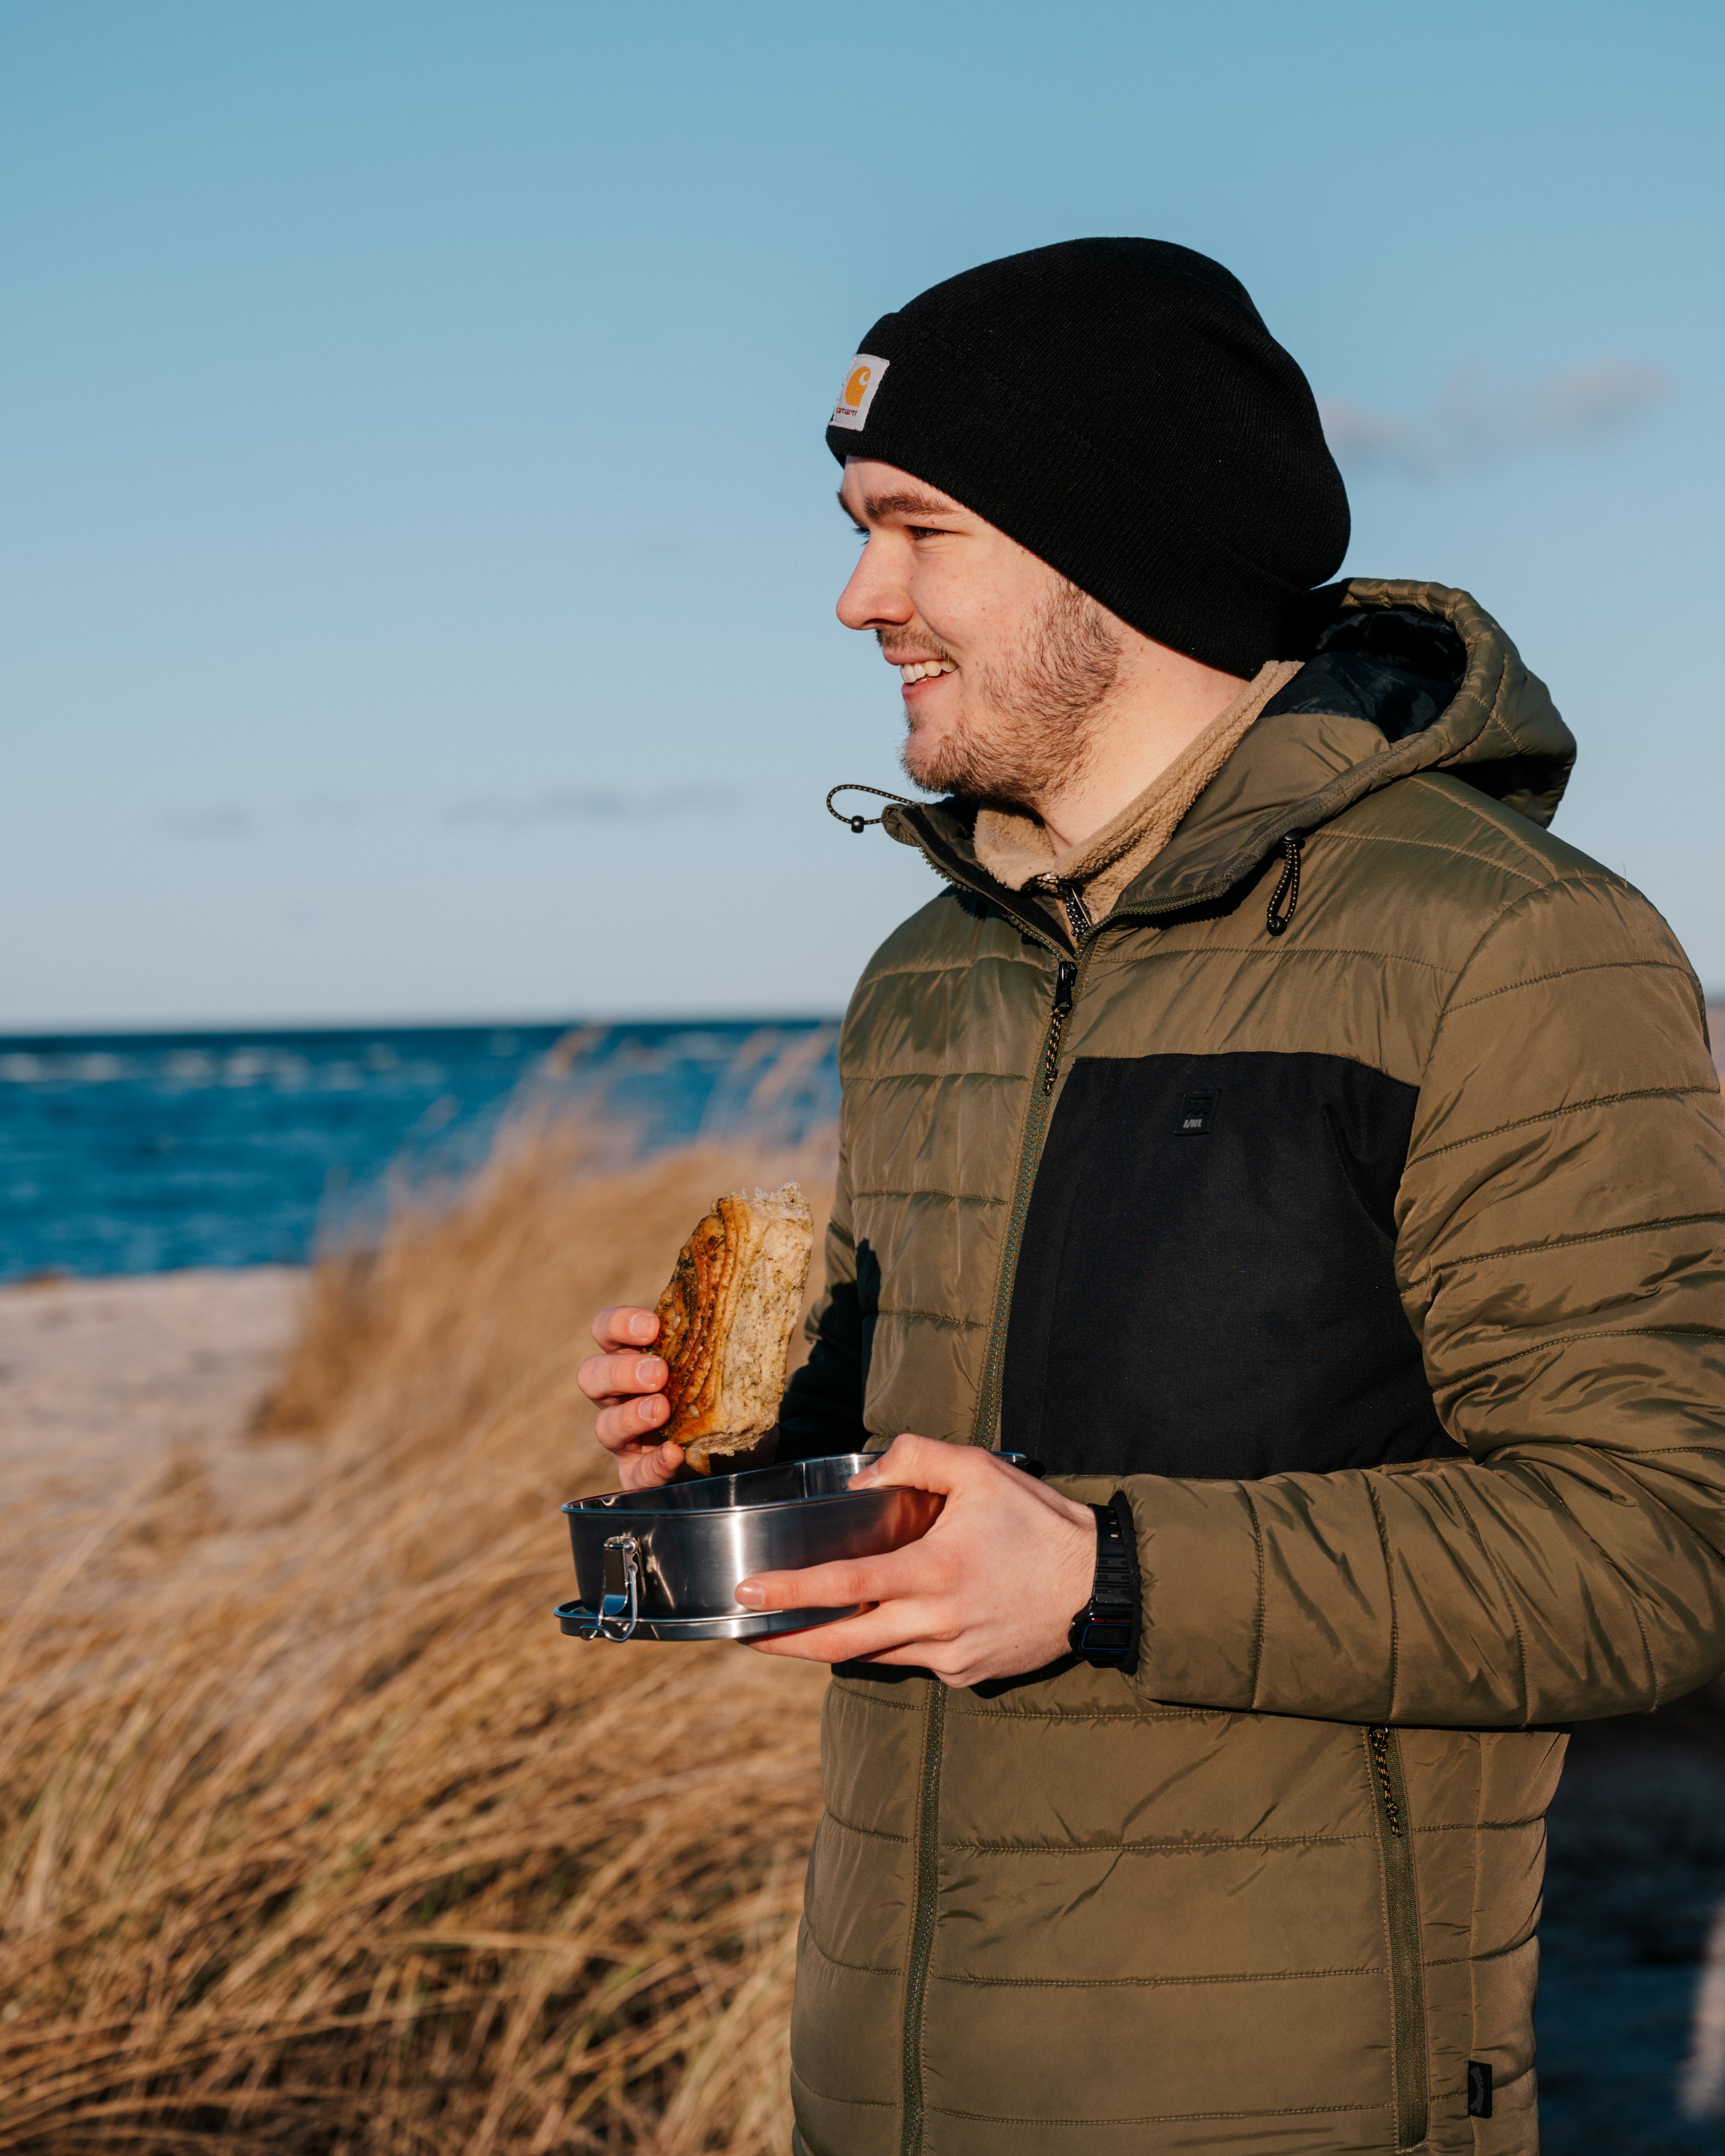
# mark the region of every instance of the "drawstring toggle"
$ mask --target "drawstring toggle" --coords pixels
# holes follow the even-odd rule
[[[1296,830],[1286,834],[1281,844],[1285,860],[1282,874],[1270,900],[1266,914],[1266,932],[1272,937],[1281,937],[1292,920],[1298,901],[1303,833]]]
[[[839,792],[859,791],[880,798],[886,801],[908,806],[916,804],[909,799],[874,787],[849,782],[834,787],[826,795],[826,806],[829,813],[837,820],[847,824],[853,833],[860,835],[870,825],[880,824],[881,816],[865,817],[859,814],[847,814],[834,808],[834,796]]]

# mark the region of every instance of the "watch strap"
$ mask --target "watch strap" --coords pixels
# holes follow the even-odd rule
[[[1069,1633],[1069,1645],[1073,1653],[1098,1666],[1121,1668],[1129,1673],[1136,1671],[1141,1630],[1140,1594],[1135,1522],[1126,1493],[1117,1491],[1106,1505],[1091,1507],[1098,1528],[1096,1570],[1090,1601],[1074,1617]]]

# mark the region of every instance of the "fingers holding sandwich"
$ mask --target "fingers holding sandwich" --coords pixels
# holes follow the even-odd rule
[[[593,1322],[593,1337],[606,1353],[588,1358],[577,1373],[580,1389],[599,1407],[594,1430],[599,1441],[617,1460],[620,1481],[625,1489],[654,1487],[670,1481],[685,1463],[681,1447],[664,1442],[659,1435],[670,1412],[663,1392],[670,1373],[665,1360],[650,1349],[660,1332],[660,1321],[652,1311],[625,1305],[601,1312]]]
[[[616,1459],[624,1489],[657,1487],[683,1471],[727,1476],[772,1458],[791,1335],[800,1314],[813,1247],[813,1215],[799,1188],[793,1181],[773,1191],[735,1192],[717,1199],[681,1249],[656,1310],[620,1305],[599,1314],[593,1330],[603,1354],[588,1358],[578,1373],[580,1387],[599,1407],[595,1434]]]

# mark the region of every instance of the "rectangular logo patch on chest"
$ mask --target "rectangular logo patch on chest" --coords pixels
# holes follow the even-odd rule
[[[1179,1135],[1206,1135],[1210,1130],[1218,1098],[1215,1091],[1194,1091],[1184,1095],[1178,1128]]]

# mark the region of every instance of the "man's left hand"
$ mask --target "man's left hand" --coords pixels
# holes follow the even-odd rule
[[[947,1501],[932,1528],[919,1540],[885,1555],[753,1575],[737,1588],[737,1600],[750,1609],[769,1610],[870,1604],[861,1614],[805,1630],[750,1642],[760,1653],[834,1663],[857,1660],[925,1668],[949,1685],[966,1686],[1041,1669],[1066,1653],[1072,1616],[1090,1599],[1095,1573],[1097,1533],[1093,1512],[982,1450],[905,1434],[850,1482],[854,1491],[897,1485],[942,1493]]]

